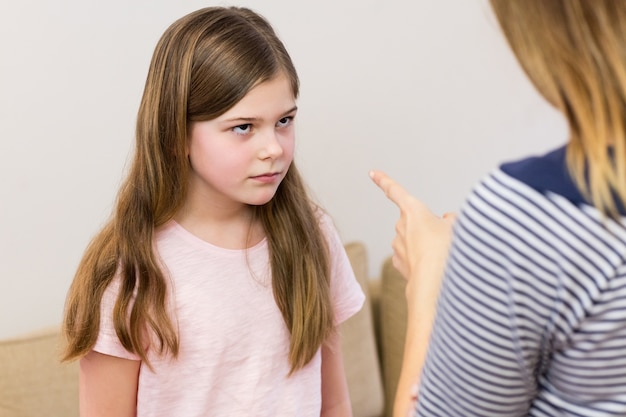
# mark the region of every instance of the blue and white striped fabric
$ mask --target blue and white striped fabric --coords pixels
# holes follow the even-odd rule
[[[504,165],[485,178],[474,190],[466,202],[455,227],[455,235],[440,296],[438,312],[421,383],[416,415],[449,417],[482,416],[626,416],[626,230],[623,225],[606,219],[585,202],[567,174],[564,147],[545,156]]]

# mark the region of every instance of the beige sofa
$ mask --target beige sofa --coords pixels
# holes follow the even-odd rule
[[[394,396],[403,350],[406,307],[404,300],[404,281],[388,259],[381,268],[380,276],[368,277],[366,248],[361,243],[351,242],[345,246],[356,275],[366,294],[368,301],[360,312],[342,325],[342,346],[348,383],[355,417],[377,417],[390,416],[392,400]],[[59,332],[56,327],[21,337],[0,341],[0,417],[78,417],[78,393],[77,364],[61,365],[58,361]]]

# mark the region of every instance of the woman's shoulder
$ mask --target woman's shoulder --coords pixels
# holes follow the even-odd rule
[[[522,183],[541,194],[552,193],[563,197],[572,203],[577,205],[589,203],[576,185],[568,170],[566,159],[566,147],[563,146],[541,155],[528,157],[520,160],[505,163],[500,166],[500,171],[512,178]]]

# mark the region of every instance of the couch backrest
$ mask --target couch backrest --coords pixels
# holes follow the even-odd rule
[[[8,340],[0,340],[0,417],[78,417],[78,363],[60,365],[59,360],[60,335],[58,326]],[[341,328],[344,362],[352,403],[354,417],[381,417],[384,413],[385,402],[382,376],[376,342],[370,293],[367,256],[365,246],[357,241],[344,245],[356,277],[366,295],[367,299],[361,311],[342,324]]]

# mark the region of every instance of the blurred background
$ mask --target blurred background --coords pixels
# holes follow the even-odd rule
[[[0,2],[0,339],[60,323],[66,293],[85,246],[108,216],[132,150],[135,118],[153,48],[167,26],[186,13],[210,5],[237,5],[251,7],[269,19],[289,50],[301,77],[296,160],[316,200],[332,215],[344,242],[359,240],[367,245],[371,276],[379,275],[382,262],[390,253],[398,211],[370,181],[368,171],[375,168],[386,171],[438,213],[458,210],[473,184],[501,162],[543,152],[566,141],[564,120],[536,94],[506,45],[486,0],[318,0],[310,3],[287,0],[256,0],[221,2],[182,0],[26,0]]]

